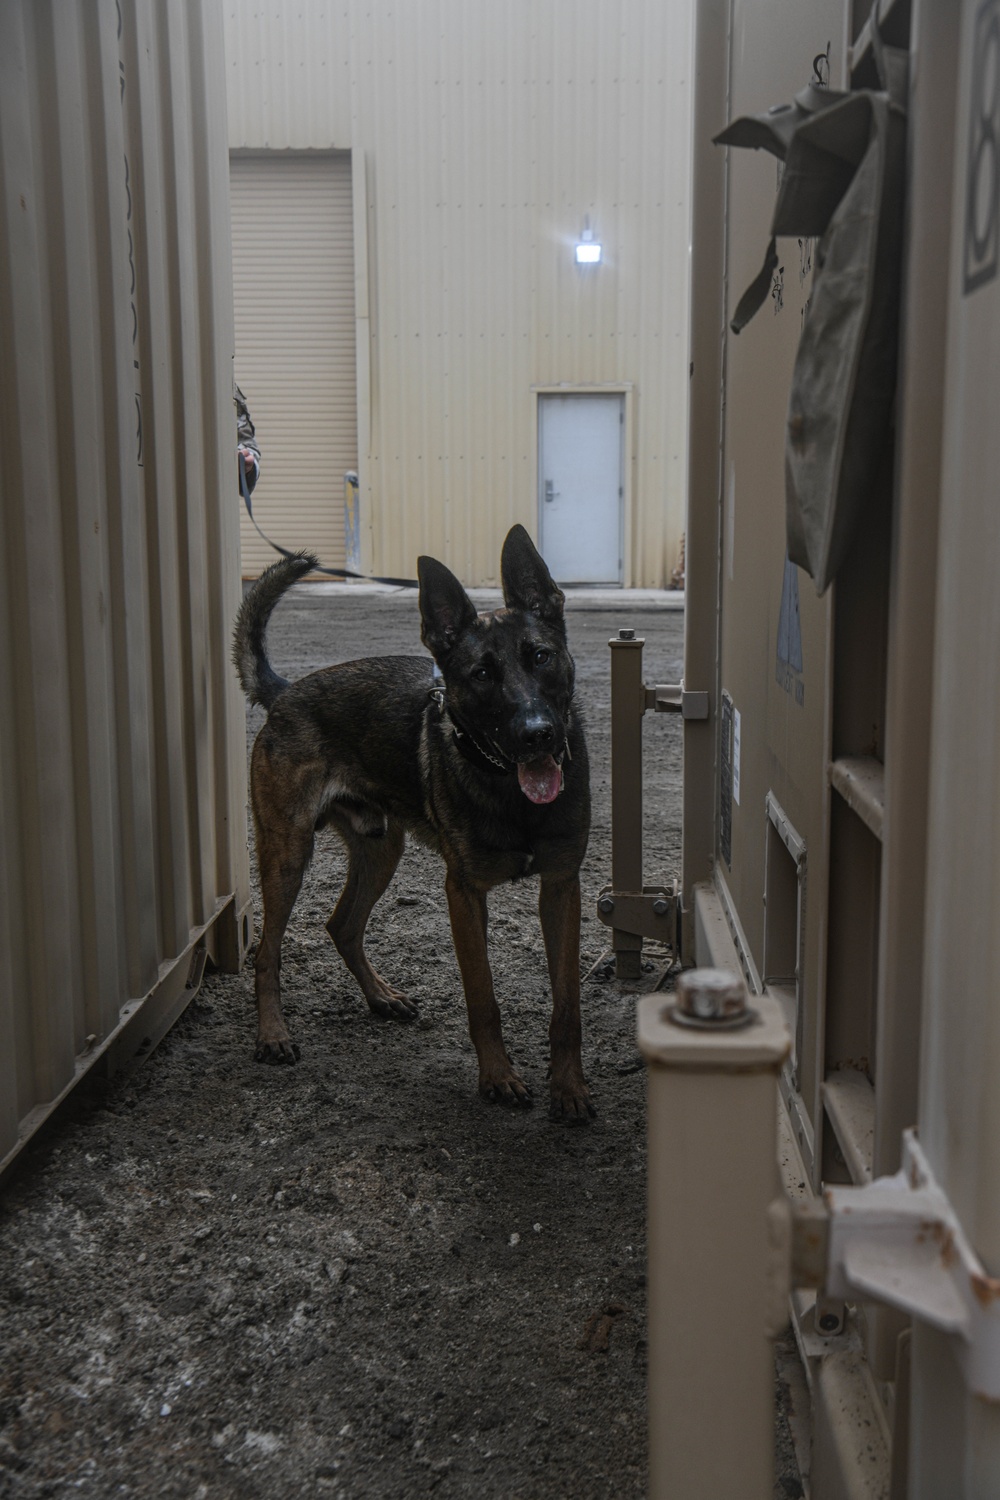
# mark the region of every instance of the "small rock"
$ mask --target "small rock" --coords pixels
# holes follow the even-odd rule
[[[244,1440],[244,1447],[268,1456],[276,1452],[282,1445],[282,1439],[275,1433],[268,1431],[247,1430]]]

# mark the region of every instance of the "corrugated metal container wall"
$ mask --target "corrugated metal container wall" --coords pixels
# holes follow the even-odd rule
[[[626,584],[663,585],[677,560],[683,526],[686,466],[690,17],[689,0],[566,0],[544,7],[522,0],[499,6],[480,0],[424,0],[418,5],[380,9],[351,0],[334,14],[312,0],[284,16],[247,0],[231,0],[226,9],[231,149],[352,149],[365,178],[366,223],[355,222],[359,335],[370,333],[370,380],[359,340],[359,449],[365,565],[377,572],[412,572],[418,551],[434,551],[471,583],[495,581],[501,537],[515,520],[537,533],[537,388],[628,387],[630,449],[626,471]],[[599,268],[578,268],[572,254],[587,215],[605,254]],[[367,266],[357,264],[362,239],[367,238]]]
[[[160,1035],[197,988],[205,951],[226,967],[237,966],[248,939],[244,715],[228,652],[229,626],[239,599],[231,358],[233,345],[221,11],[214,5],[159,4],[151,0],[10,0],[0,10],[0,615],[6,647],[0,659],[0,1168],[80,1075],[101,1057],[123,1057]]]

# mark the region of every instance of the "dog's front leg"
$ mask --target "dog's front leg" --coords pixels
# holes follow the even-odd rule
[[[568,878],[542,878],[540,885],[539,911],[553,995],[553,1006],[550,1029],[551,1089],[550,1113],[553,1119],[585,1120],[597,1113],[590,1099],[582,1068],[579,957],[581,903],[579,877],[574,875]]]
[[[467,885],[458,874],[449,869],[446,878],[446,888],[454,945],[462,977],[468,1013],[470,1035],[476,1050],[479,1063],[479,1090],[484,1097],[511,1104],[531,1105],[531,1091],[514,1070],[503,1041],[499,1008],[497,1004],[487,952],[487,909],[485,892]]]

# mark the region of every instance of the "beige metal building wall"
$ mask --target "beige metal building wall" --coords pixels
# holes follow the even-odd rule
[[[0,1168],[78,1077],[107,1054],[120,1059],[158,1037],[195,991],[207,952],[228,967],[237,965],[249,937],[244,716],[228,655],[229,626],[239,598],[238,534],[231,497],[235,434],[231,393],[232,328],[221,9],[150,0],[11,0],[0,8],[0,630],[0,1113]]]
[[[319,153],[278,158],[267,152],[232,158],[230,169],[237,380],[247,398],[262,449],[262,471],[252,498],[254,515],[262,529],[283,547],[313,549],[327,567],[344,563],[344,472],[358,467],[351,159],[349,153]],[[244,577],[256,577],[276,556],[254,527],[243,509],[241,513],[241,556]]]
[[[348,0],[334,15],[314,0],[283,12],[233,0],[226,9],[231,150],[354,149],[356,241],[361,501],[365,566],[378,572],[411,573],[418,551],[436,552],[473,584],[495,580],[500,540],[515,520],[537,533],[537,388],[609,386],[627,391],[629,440],[625,480],[627,584],[663,585],[676,562],[682,531],[686,463],[690,5],[687,0],[558,0],[544,7],[530,1],[436,0],[388,8]],[[586,215],[604,248],[604,264],[582,271],[572,257]]]
[[[230,146],[250,145],[265,149],[342,148],[350,144],[352,115],[352,59],[354,47],[361,41],[351,0],[334,6],[311,0],[291,6],[279,3],[263,5],[246,0],[224,0]]]

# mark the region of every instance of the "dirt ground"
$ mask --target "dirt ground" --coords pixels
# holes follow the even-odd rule
[[[66,1495],[282,1500],[284,1496],[405,1497],[429,1494],[527,1500],[611,1500],[645,1494],[645,1077],[634,1039],[635,998],[608,976],[594,898],[610,877],[609,636],[625,625],[646,637],[646,681],[678,680],[683,614],[622,596],[608,604],[571,600],[569,627],[593,768],[594,824],[583,880],[584,1061],[600,1115],[587,1128],[551,1125],[545,1108],[548,998],[532,880],[498,891],[491,901],[491,950],[509,1048],[541,1107],[512,1113],[480,1101],[437,858],[412,844],[373,918],[368,941],[377,967],[420,1003],[420,1020],[408,1026],[374,1019],[323,930],[344,873],[339,843],[323,835],[284,943],[285,1010],[303,1056],[294,1070],[255,1064],[252,973],[207,976],[200,996],[147,1063],[129,1077],[90,1087],[33,1143],[0,1201],[0,1498]],[[278,608],[270,633],[272,661],[288,676],[361,655],[421,653],[414,595],[302,587]],[[678,719],[651,715],[645,726],[646,881],[669,878],[679,870],[681,739]],[[776,1497],[801,1495],[778,1388]],[[651,954],[646,986],[661,978],[664,956]]]

